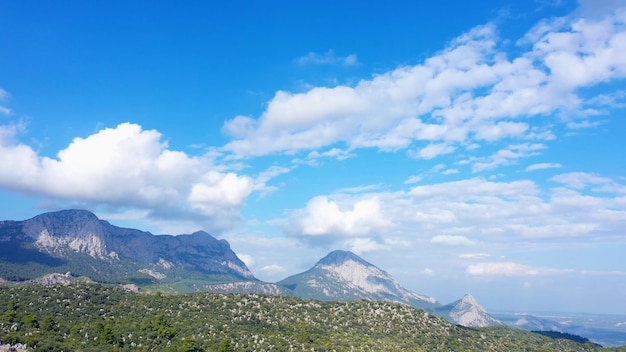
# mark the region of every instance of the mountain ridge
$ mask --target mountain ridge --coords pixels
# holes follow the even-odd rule
[[[325,300],[347,300],[360,299],[381,300],[407,304],[421,308],[438,306],[438,304],[434,298],[414,293],[403,288],[386,272],[364,260],[352,252],[339,250],[335,250],[320,260],[310,269],[302,273],[290,276],[278,282],[277,284],[289,288],[301,297]]]
[[[259,282],[231,249],[227,241],[216,239],[204,231],[181,235],[154,235],[149,232],[115,226],[86,210],[69,209],[37,215],[25,221],[0,221],[0,243],[10,244],[0,247],[0,262],[5,264],[0,271],[0,278],[11,280],[6,274],[7,268],[19,272],[20,264],[7,265],[7,248],[24,251],[33,258],[39,256],[42,278],[33,277],[32,272],[23,278],[40,283],[63,283],[72,281],[72,276],[76,275],[103,282],[111,281],[148,287],[168,287],[174,291],[203,291],[249,293],[257,293],[331,301],[343,301],[364,300],[393,302],[420,308],[459,324],[467,326],[499,325],[471,295],[447,305],[441,305],[435,298],[405,289],[390,274],[349,251],[336,250],[329,253],[308,270],[288,277],[276,283]]]
[[[22,266],[14,265],[0,272],[0,276],[5,276],[10,269],[18,279],[34,279],[32,270],[26,270],[30,259],[34,261],[39,271],[48,274],[54,272],[48,269],[53,268],[90,277],[99,281],[129,281],[138,280],[160,282],[169,277],[176,277],[214,282],[249,280],[257,280],[247,267],[231,249],[227,241],[216,239],[206,232],[200,231],[176,236],[168,235],[155,236],[148,232],[115,226],[106,221],[98,219],[95,214],[85,210],[71,209],[41,214],[23,221],[0,221],[0,241],[4,244],[0,249],[0,261],[6,264],[16,264],[10,259],[18,259],[15,252],[23,252],[31,258],[26,261],[22,259]]]
[[[461,325],[471,327],[477,327],[499,325],[503,325],[503,323],[489,314],[471,294],[466,294],[461,299],[437,309],[443,312],[449,316],[451,320]]]

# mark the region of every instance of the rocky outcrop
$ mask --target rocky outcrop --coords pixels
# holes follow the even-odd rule
[[[27,345],[25,344],[3,344],[0,340],[0,352],[28,352],[29,350]]]
[[[38,278],[28,281],[29,284],[34,284],[46,286],[59,285],[67,286],[77,282],[84,282],[93,283],[95,282],[86,277],[75,277],[69,272],[64,274],[58,273],[54,273],[48,274]]]
[[[472,295],[466,294],[462,299],[437,309],[438,314],[460,325],[468,327],[481,327],[497,325],[502,325],[502,322],[492,317],[478,302]]]
[[[415,293],[405,289],[389,274],[364,260],[352,252],[344,251],[333,251],[323,258],[312,268],[306,272],[289,277],[277,283],[289,289],[298,297],[311,298],[325,300],[334,300],[345,301],[361,299],[388,301],[406,304],[421,308],[429,308],[438,306],[437,301],[431,297]]]
[[[172,279],[176,280],[189,279],[219,282],[256,280],[252,273],[231,249],[227,241],[217,239],[204,231],[200,231],[186,235],[156,235],[138,230],[118,227],[97,218],[93,213],[83,210],[64,210],[39,215],[24,221],[0,221],[0,241],[4,247],[0,249],[0,260],[10,260],[13,267],[9,272],[28,273],[17,275],[20,279],[33,279],[28,276],[33,271],[25,268],[33,263],[19,259],[20,250],[26,256],[37,259],[38,263],[50,268],[47,273],[57,272],[61,269],[69,270],[78,275],[82,275],[108,281],[125,281],[134,277],[143,278],[149,277],[158,280]],[[46,269],[39,266],[40,271]]]
[[[226,293],[250,293],[265,294],[279,296],[289,296],[291,295],[290,291],[283,287],[272,283],[267,283],[247,281],[248,282],[237,282],[218,284],[204,286],[204,290],[213,292]]]

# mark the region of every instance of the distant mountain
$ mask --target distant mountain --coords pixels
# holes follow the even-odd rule
[[[548,319],[526,314],[522,316],[512,324],[513,326],[527,330],[552,331],[559,332],[563,332],[566,330],[562,324],[558,322]]]
[[[596,343],[606,346],[617,346],[626,345],[626,327],[622,323],[626,318],[622,315],[583,313],[578,313],[536,312],[532,314],[526,313],[504,312],[498,312],[493,315],[505,324],[509,326],[530,331],[548,331],[583,336]]]
[[[83,210],[64,210],[39,215],[24,221],[0,221],[0,278],[13,281],[29,280],[51,273],[70,272],[74,275],[87,277],[100,282],[155,284],[174,287],[178,291],[189,291],[197,281],[204,283],[220,283],[238,281],[256,281],[255,277],[231,249],[227,241],[217,239],[202,231],[180,236],[162,235],[157,236],[139,230],[117,227],[97,218],[93,213]]]
[[[463,326],[472,327],[481,327],[497,325],[502,325],[504,324],[492,316],[484,309],[472,295],[466,294],[462,299],[441,307],[439,307],[432,311],[433,313]]]
[[[369,263],[353,253],[346,251],[333,251],[319,261],[309,270],[299,274],[291,276],[277,283],[279,285],[289,289],[294,296],[329,301],[349,301],[363,299],[377,301],[386,301],[406,304],[420,308],[432,308],[440,306],[434,298],[412,292],[403,288],[386,272]]]
[[[358,300],[385,301],[404,304],[423,309],[457,324],[470,327],[497,325],[503,324],[487,313],[474,297],[468,294],[461,299],[448,305],[442,306],[432,297],[415,293],[404,288],[389,274],[351,252],[338,250],[330,253],[319,261],[310,269],[302,273],[291,276],[276,283],[290,290],[292,295],[302,298],[307,298],[328,301],[349,301]]]

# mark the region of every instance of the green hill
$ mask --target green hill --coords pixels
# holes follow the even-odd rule
[[[600,351],[599,347],[561,339],[552,339],[533,333],[506,327],[476,328],[463,328],[406,305],[372,301],[328,302],[253,294],[196,293],[181,295],[148,295],[128,292],[116,287],[82,283],[69,286],[16,285],[0,287],[0,341],[13,344],[25,343],[39,351],[310,351],[572,351]]]

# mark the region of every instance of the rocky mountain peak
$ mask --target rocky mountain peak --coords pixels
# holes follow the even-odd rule
[[[150,233],[134,229],[118,227],[98,218],[94,213],[85,210],[71,209],[41,214],[24,221],[6,221],[0,223],[0,239],[5,245],[0,250],[0,277],[12,272],[1,270],[3,258],[18,258],[13,251],[28,252],[31,258],[37,258],[45,266],[37,270],[43,274],[54,272],[62,267],[67,270],[99,280],[128,280],[133,279],[146,281],[146,277],[159,281],[166,280],[171,281],[187,279],[195,279],[210,282],[227,282],[237,280],[256,280],[252,273],[231,249],[227,240],[219,240],[204,231],[199,231],[192,234],[154,236]],[[31,271],[27,264],[10,264],[19,266],[23,273],[20,278],[31,279]]]
[[[310,270],[287,278],[278,283],[294,292],[294,294],[305,298],[346,301],[364,299],[389,301],[407,304],[421,308],[426,307],[436,306],[437,302],[434,298],[417,294],[405,289],[389,274],[351,252],[337,250],[330,253],[319,261]]]
[[[452,319],[454,321],[463,326],[480,327],[495,325],[503,325],[500,321],[492,317],[478,302],[472,295],[466,294],[462,299],[449,305],[451,308],[449,315]]]
[[[476,306],[482,308],[482,307],[478,302],[475,297],[470,294],[465,294],[459,302],[459,304],[467,305],[472,306]]]
[[[33,222],[42,222],[50,224],[57,224],[61,223],[68,224],[83,224],[87,223],[100,222],[97,216],[93,213],[89,211],[81,209],[67,209],[53,212],[44,213],[36,216],[29,220]]]
[[[85,210],[72,209],[41,214],[23,222],[22,227],[23,233],[36,240],[35,244],[39,248],[51,253],[60,254],[67,250],[89,254],[92,258],[116,258],[116,254],[108,249],[106,243],[106,227],[108,223],[99,220],[95,214]]]
[[[334,266],[341,265],[348,261],[352,261],[360,264],[364,266],[374,266],[367,262],[355,254],[349,251],[335,250],[326,255],[325,257],[318,261],[315,267],[330,266]]]

